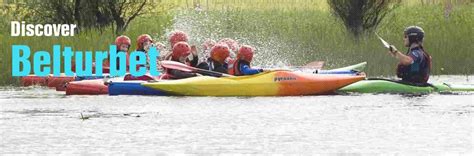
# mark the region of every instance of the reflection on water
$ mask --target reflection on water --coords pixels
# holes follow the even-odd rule
[[[360,94],[327,96],[239,98],[235,97],[174,97],[132,96],[64,96],[63,93],[37,87],[25,88],[10,88],[0,88],[0,125],[1,139],[0,152],[5,153],[157,153],[189,153],[196,154],[241,153],[247,154],[264,153],[270,154],[313,153],[383,153],[390,152],[413,153],[472,153],[473,145],[473,121],[474,95],[469,93],[453,94],[433,94],[418,96],[379,94]],[[457,83],[473,83],[461,77],[440,77],[436,80]]]

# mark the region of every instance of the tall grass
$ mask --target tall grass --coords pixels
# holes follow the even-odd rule
[[[166,41],[166,33],[174,29],[180,29],[188,32],[191,38],[191,44],[199,45],[208,38],[216,40],[226,37],[236,38],[241,43],[252,45],[257,48],[254,65],[301,65],[314,60],[324,60],[328,68],[341,66],[366,61],[370,62],[367,71],[370,76],[393,75],[397,61],[389,55],[380,42],[372,33],[356,41],[346,30],[340,21],[329,12],[324,0],[298,0],[299,4],[294,1],[276,0],[258,0],[254,1],[246,0],[219,0],[211,1],[201,0],[202,9],[185,9],[195,7],[190,4],[186,8],[186,0],[168,1],[177,6],[176,10],[162,14],[151,15],[140,17],[132,22],[125,34],[131,37],[134,45],[135,39],[139,34],[148,33],[160,41]],[[433,56],[433,74],[474,74],[473,66],[474,20],[474,4],[457,5],[447,19],[444,15],[444,9],[442,5],[420,5],[411,3],[398,8],[388,15],[376,30],[380,35],[403,51],[407,49],[402,46],[403,29],[410,25],[418,25],[424,28],[426,32],[425,44],[426,50]],[[9,21],[18,19],[11,15],[0,17],[0,50],[0,79],[0,84],[4,85],[13,84],[18,84],[18,78],[11,78],[11,44],[25,44],[30,46],[32,51],[44,50],[51,51],[53,44],[70,45],[76,50],[106,50],[115,37],[111,28],[102,32],[95,30],[84,32],[74,37],[10,37]]]
[[[371,76],[386,75],[393,75],[397,61],[389,55],[375,35],[371,33],[360,39],[356,40],[348,33],[339,20],[328,12],[323,10],[290,6],[286,8],[267,9],[243,8],[237,7],[204,11],[186,10],[177,14],[174,27],[185,30],[192,34],[194,42],[199,43],[208,38],[217,39],[225,37],[235,38],[244,43],[253,45],[258,48],[255,64],[261,65],[270,64],[302,64],[315,60],[325,60],[329,67],[341,66],[368,60],[369,64],[367,71]],[[402,5],[387,16],[376,31],[388,41],[396,46],[402,51],[407,50],[403,45],[403,31],[405,27],[412,25],[418,25],[424,28],[426,32],[426,36],[424,45],[426,49],[433,57],[433,74],[473,74],[473,40],[474,17],[473,4],[456,6],[448,18],[444,16],[444,9],[442,5],[428,5],[421,7],[417,5]]]

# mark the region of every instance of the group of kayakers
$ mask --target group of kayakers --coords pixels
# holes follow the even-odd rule
[[[198,50],[195,45],[188,44],[189,37],[185,32],[176,30],[171,33],[169,37],[169,41],[171,49],[167,50],[163,44],[153,40],[151,36],[147,34],[140,35],[137,39],[137,47],[136,51],[148,52],[149,48],[154,46],[165,54],[159,60],[169,60],[182,63],[192,67],[238,76],[256,74],[264,71],[262,69],[250,68],[254,53],[255,48],[249,45],[242,45],[230,38],[224,38],[217,42],[210,39],[206,40],[203,44],[202,52],[204,57],[200,59],[198,55]],[[405,29],[404,34],[404,45],[409,48],[406,53],[399,52],[392,44],[388,50],[391,55],[399,60],[397,68],[397,76],[408,82],[417,83],[427,83],[431,68],[431,56],[427,53],[423,47],[424,32],[422,28],[417,26],[410,26]],[[202,74],[172,69],[163,68],[164,72],[160,79],[176,79],[187,78],[201,75]],[[115,43],[119,51],[127,53],[130,49],[131,45],[131,41],[129,37],[123,35],[116,38]],[[128,56],[127,54],[127,68],[128,66]]]
[[[187,33],[177,30],[171,33],[169,37],[169,41],[171,49],[169,50],[165,49],[164,44],[153,40],[149,34],[143,34],[137,37],[137,47],[136,51],[141,51],[145,53],[149,51],[150,47],[154,46],[164,54],[158,61],[167,60],[179,62],[189,66],[221,73],[234,75],[236,76],[257,74],[264,71],[261,69],[251,68],[251,62],[253,58],[255,48],[249,45],[241,45],[235,40],[228,38],[221,39],[220,41],[216,42],[210,39],[203,44],[202,53],[210,53],[207,55],[202,55],[205,57],[200,59],[198,55],[198,50],[195,45],[190,45],[188,42],[189,39]],[[161,79],[177,79],[193,77],[202,74],[173,69],[163,68],[164,73],[161,77]],[[127,53],[130,49],[131,41],[129,37],[123,35],[116,38],[115,43],[118,51],[126,53],[127,60],[130,58]],[[129,65],[127,61],[127,70]]]

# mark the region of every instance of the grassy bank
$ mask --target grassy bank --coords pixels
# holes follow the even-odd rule
[[[341,22],[326,11],[318,9],[291,7],[272,9],[262,9],[234,7],[204,12],[199,12],[194,10],[181,12],[175,19],[175,27],[191,33],[195,42],[200,43],[208,37],[215,39],[226,37],[233,37],[244,43],[253,45],[257,47],[256,64],[301,64],[315,60],[325,60],[330,67],[341,66],[368,60],[369,64],[367,72],[372,76],[385,75],[394,75],[396,60],[390,56],[373,33],[355,42],[351,35],[346,31]],[[395,45],[402,51],[407,50],[403,45],[403,31],[406,26],[413,25],[418,25],[424,28],[426,32],[426,37],[424,45],[433,58],[433,74],[473,74],[472,52],[474,40],[473,35],[474,22],[469,19],[474,19],[473,5],[458,5],[446,19],[442,5],[428,5],[421,8],[417,5],[403,5],[387,16],[376,31],[391,43]]]
[[[340,21],[328,12],[325,4],[319,1],[298,0],[302,3],[271,3],[274,1],[261,0],[250,3],[225,4],[229,1],[212,1],[208,10],[204,4],[208,1],[200,1],[203,5],[202,10],[186,9],[184,2],[177,0],[175,4],[182,7],[176,12],[170,12],[166,14],[150,15],[140,17],[132,22],[125,34],[130,36],[134,45],[136,36],[143,33],[148,33],[161,40],[165,40],[164,34],[173,29],[180,29],[189,33],[192,44],[199,44],[208,38],[217,39],[225,37],[235,38],[242,43],[253,45],[258,49],[255,60],[255,65],[266,65],[283,64],[300,65],[315,60],[324,60],[328,67],[336,67],[364,61],[370,62],[367,71],[370,76],[387,75],[394,75],[396,60],[390,57],[380,43],[372,33],[356,42],[345,29]],[[388,41],[397,46],[399,50],[406,50],[402,45],[403,29],[410,25],[418,25],[424,28],[426,32],[425,48],[433,57],[434,61],[433,66],[433,74],[474,74],[472,57],[474,38],[474,21],[474,4],[457,5],[447,19],[444,15],[443,5],[430,5],[421,7],[415,4],[403,5],[387,16],[376,31]],[[4,15],[0,19],[0,41],[0,71],[0,84],[4,85],[13,84],[18,84],[18,78],[11,78],[11,44],[25,44],[30,46],[33,51],[43,50],[51,51],[53,43],[72,46],[75,50],[105,50],[115,37],[110,29],[103,32],[95,30],[84,32],[74,37],[10,37],[9,21],[18,19]],[[279,7],[270,7],[275,4]]]

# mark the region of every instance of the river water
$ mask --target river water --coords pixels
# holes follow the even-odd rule
[[[416,154],[439,153],[472,154],[474,146],[473,122],[474,93],[434,94],[418,96],[383,94],[364,94],[292,97],[256,97],[250,98],[228,97],[165,97],[143,96],[66,96],[62,93],[44,88],[32,87],[25,88],[15,87],[2,87],[0,91],[0,111],[1,153],[44,153],[48,154],[59,153],[74,153],[78,154],[101,153],[113,154],[120,153],[181,154],[303,154],[326,153],[405,153]],[[474,76],[438,76],[431,79],[435,81],[457,83],[473,83]]]

